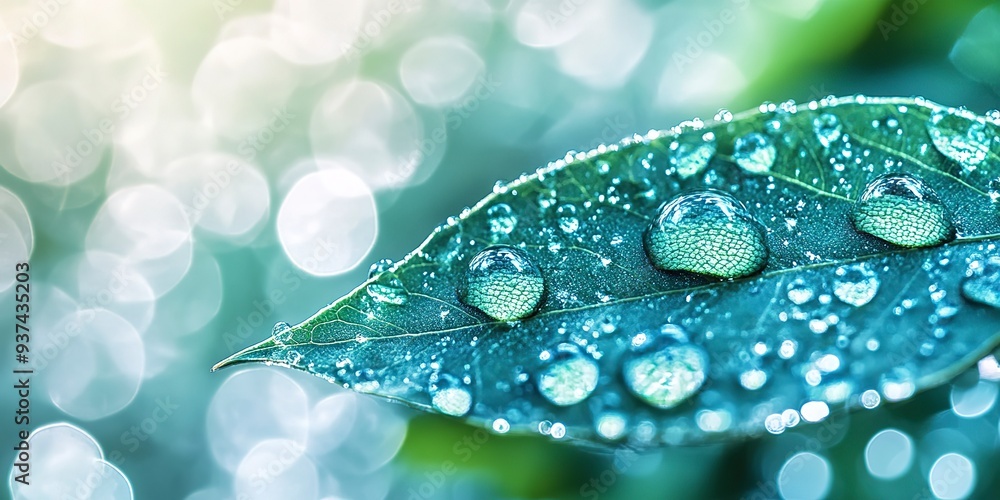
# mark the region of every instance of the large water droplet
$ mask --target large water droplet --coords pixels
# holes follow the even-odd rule
[[[828,147],[841,137],[842,126],[837,116],[829,113],[825,113],[813,119],[813,127],[818,140],[824,147]]]
[[[373,299],[378,302],[396,305],[401,305],[405,304],[408,298],[408,294],[402,283],[394,273],[390,270],[394,263],[388,259],[382,259],[370,266],[369,273],[369,280],[375,279],[365,287],[367,294]]]
[[[708,357],[704,350],[698,346],[685,341],[678,340],[674,335],[665,334],[649,337],[641,334],[632,341],[632,349],[627,353],[623,366],[624,378],[630,390],[643,401],[655,407],[665,409],[675,407],[686,400],[698,391],[706,380],[708,365]]]
[[[740,167],[745,170],[752,173],[761,173],[766,172],[773,166],[777,153],[776,149],[771,139],[764,135],[754,132],[741,137],[737,139],[734,148],[733,158]]]
[[[487,211],[491,231],[496,235],[506,235],[511,233],[517,225],[517,218],[508,204],[501,203],[491,207]]]
[[[466,386],[456,377],[446,374],[437,374],[431,381],[429,390],[434,408],[440,412],[449,415],[459,417],[463,416],[468,413],[471,408],[472,402],[472,397],[470,392]]]
[[[579,227],[579,221],[576,216],[577,211],[575,206],[570,204],[565,204],[560,206],[556,210],[560,229],[567,233],[574,233]]]
[[[515,321],[530,315],[537,308],[544,292],[544,280],[538,267],[521,251],[509,246],[491,246],[482,251],[471,260],[466,275],[466,284],[463,295],[463,302],[477,308],[495,319],[502,321]]]
[[[879,176],[870,183],[852,209],[850,217],[856,229],[894,244],[906,247],[925,247],[938,245],[954,238],[955,232],[949,212],[932,190],[916,177],[905,173],[892,173]]]
[[[537,385],[541,394],[552,403],[561,406],[567,406],[579,403],[585,399],[593,392],[597,385],[599,374],[599,367],[592,357],[583,353],[576,345],[568,343],[561,343],[554,350],[545,352],[546,362],[539,375]]]
[[[971,172],[987,158],[991,138],[987,132],[985,120],[965,109],[937,109],[932,114],[927,128],[934,145],[941,153],[962,165],[964,172]]]
[[[842,301],[856,307],[862,306],[870,302],[877,293],[880,283],[875,273],[867,263],[856,263],[851,265],[839,267],[835,272],[834,287],[834,295]]]
[[[734,278],[755,273],[764,267],[768,254],[763,233],[754,219],[739,201],[724,193],[713,191],[701,191],[678,196],[661,207],[658,215],[645,235],[646,250],[654,265],[660,269],[684,271],[727,278]]]
[[[962,295],[968,300],[1000,309],[1000,257],[992,257],[984,263],[982,263],[973,270],[973,274],[964,280],[962,284]]]
[[[702,172],[716,152],[716,138],[713,132],[690,132],[679,135],[670,145],[669,162],[681,178],[687,178]]]

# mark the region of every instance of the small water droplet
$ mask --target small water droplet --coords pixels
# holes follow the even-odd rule
[[[879,393],[875,390],[869,389],[862,393],[860,400],[863,407],[867,409],[872,409],[878,406],[881,401],[881,397]]]
[[[784,432],[785,428],[780,414],[771,414],[766,417],[764,423],[766,430],[772,434],[780,434]]]
[[[487,211],[487,216],[489,220],[490,229],[494,235],[508,235],[514,230],[518,221],[511,208],[508,204],[501,203],[491,207]]]
[[[941,153],[960,164],[966,174],[973,171],[988,157],[990,136],[986,131],[986,121],[966,109],[937,109],[932,113],[927,128],[934,145]]]
[[[466,386],[456,377],[446,374],[437,374],[432,380],[429,389],[433,407],[440,412],[449,415],[459,417],[466,415],[471,408],[472,402],[472,397],[470,392]]]
[[[596,422],[596,428],[598,435],[607,440],[616,440],[623,436],[626,430],[627,422],[625,415],[615,412],[608,412],[597,417]]]
[[[627,353],[623,366],[624,378],[630,390],[638,397],[654,407],[666,409],[679,405],[698,391],[706,380],[708,365],[708,356],[702,348],[688,342],[679,342],[673,335],[657,335],[639,343]]]
[[[802,305],[810,301],[814,298],[815,294],[813,290],[803,278],[796,278],[786,286],[788,299],[793,303],[797,305]]]
[[[599,367],[592,357],[583,353],[575,344],[563,343],[549,351],[550,355],[545,357],[546,361],[538,378],[538,388],[540,393],[553,404],[560,406],[567,406],[576,404],[587,398],[596,388],[599,376]]]
[[[1000,309],[1000,257],[992,257],[984,263],[980,263],[972,270],[972,274],[963,280],[961,289],[963,297],[970,301]]]
[[[492,423],[492,428],[496,433],[503,434],[507,433],[510,429],[510,425],[508,421],[503,418],[496,418]]]
[[[829,416],[830,411],[828,406],[825,402],[819,401],[809,401],[803,405],[800,411],[802,419],[808,422],[818,422]]]
[[[737,139],[734,147],[733,158],[740,167],[749,172],[754,173],[763,173],[768,171],[773,165],[777,155],[777,151],[771,139],[766,136],[759,133],[753,132]]]
[[[577,211],[575,206],[570,204],[564,204],[557,208],[558,225],[562,231],[572,234],[578,230],[580,224],[578,219],[576,216]]]
[[[502,245],[489,247],[478,254],[471,260],[466,275],[466,282],[462,300],[467,304],[477,308],[495,319],[502,321],[513,321],[521,319],[533,313],[541,300],[544,290],[544,282],[540,269],[522,252],[512,247]]]
[[[285,343],[290,341],[293,333],[291,325],[286,322],[277,322],[272,329],[272,337],[277,344],[284,345]]]
[[[878,291],[880,283],[875,273],[867,263],[857,263],[840,267],[835,271],[834,286],[834,295],[843,302],[856,307],[862,306],[868,303],[874,298]]]
[[[646,250],[654,265],[660,269],[676,271],[685,271],[726,278],[740,277],[755,273],[764,267],[768,254],[763,232],[742,203],[725,193],[707,190],[680,195],[661,207],[658,215],[645,235]]]
[[[925,247],[938,245],[954,238],[955,232],[949,212],[932,190],[916,177],[905,173],[893,173],[879,176],[870,183],[852,209],[850,217],[856,229],[899,246],[910,247]]]
[[[813,119],[813,125],[814,131],[819,141],[824,147],[828,147],[841,137],[842,126],[837,116],[829,113],[825,113]]]
[[[374,274],[375,281],[370,283],[366,287],[366,291],[369,296],[377,302],[395,305],[402,305],[406,303],[409,295],[402,283],[393,272],[385,270]]]
[[[749,390],[758,390],[767,382],[767,373],[759,369],[753,369],[742,372],[740,375],[740,384],[745,388]]]
[[[678,136],[669,146],[669,163],[681,178],[686,178],[696,175],[704,170],[716,152],[716,138],[713,132],[688,132]]]

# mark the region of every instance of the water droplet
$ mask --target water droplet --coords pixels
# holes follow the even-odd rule
[[[764,423],[766,430],[772,434],[780,434],[784,432],[785,428],[780,414],[771,414],[766,417]]]
[[[740,374],[740,384],[745,388],[749,390],[756,390],[761,388],[766,383],[767,375],[764,371],[757,369],[751,369]]]
[[[737,139],[734,148],[733,157],[737,164],[743,169],[752,173],[760,173],[767,172],[772,166],[776,158],[777,152],[775,147],[771,139],[764,135],[754,132],[741,137]]]
[[[962,294],[967,300],[1000,309],[1000,257],[993,257],[977,266],[971,275],[962,281]]]
[[[598,434],[603,438],[609,440],[616,440],[623,436],[625,432],[627,424],[627,419],[622,413],[610,412],[599,416],[596,421],[596,429]]]
[[[544,292],[544,280],[538,267],[521,251],[509,246],[492,246],[482,251],[471,260],[466,275],[466,286],[463,292],[463,302],[477,308],[495,319],[502,321],[515,321],[530,315],[537,308]]]
[[[470,392],[466,386],[456,377],[446,374],[437,374],[432,380],[429,389],[433,407],[440,412],[449,415],[459,417],[466,415],[471,408],[472,402],[472,397]]]
[[[724,193],[706,190],[680,195],[661,207],[658,215],[645,235],[646,250],[654,265],[663,270],[685,271],[726,278],[740,277],[755,273],[764,267],[768,254],[763,233],[746,208],[736,199]]]
[[[708,365],[708,356],[702,348],[691,343],[678,341],[673,335],[657,335],[637,344],[634,340],[633,347],[627,354],[623,366],[624,378],[630,390],[643,401],[655,407],[665,409],[675,407],[686,400],[698,391],[706,380]]]
[[[925,247],[938,245],[954,238],[955,232],[949,213],[933,191],[919,179],[909,174],[901,173],[893,173],[880,176],[870,183],[852,209],[849,217],[857,230],[897,245],[907,247]]]
[[[824,147],[828,147],[841,137],[842,126],[837,116],[829,113],[825,113],[813,119],[813,127],[819,141]]]
[[[592,357],[583,353],[576,345],[568,343],[561,343],[546,358],[546,362],[538,378],[538,388],[540,393],[553,404],[560,406],[567,406],[579,403],[585,399],[593,392],[597,385],[599,374],[599,367]]]
[[[990,136],[986,131],[986,121],[965,109],[936,109],[932,114],[927,128],[934,145],[941,153],[960,164],[967,173],[975,170],[988,156]]]
[[[510,429],[510,424],[506,419],[502,418],[496,418],[492,423],[492,429],[497,433],[502,434],[507,433]]]
[[[392,265],[391,261],[379,261],[379,263],[374,264],[371,269],[369,275],[376,281],[369,283],[366,287],[366,291],[369,296],[377,302],[398,305],[402,305],[406,303],[409,295],[402,283],[394,273],[388,270]],[[377,270],[375,266],[379,266],[383,262],[388,262],[389,264]]]
[[[818,422],[826,418],[830,412],[828,405],[824,402],[820,401],[809,401],[802,406],[801,413],[802,418],[808,422]]]
[[[800,421],[800,415],[796,410],[792,409],[788,409],[781,413],[781,419],[783,424],[785,428],[789,428],[797,426]]]
[[[517,218],[508,204],[501,203],[491,207],[487,210],[487,214],[489,221],[490,229],[494,235],[508,235],[515,229],[517,222]]]
[[[290,324],[286,322],[277,322],[272,329],[272,337],[277,344],[282,345],[291,340],[293,332]]]
[[[566,436],[566,430],[565,425],[559,422],[557,422],[552,424],[549,434],[553,439],[560,439]]]
[[[813,299],[815,294],[812,288],[801,278],[797,278],[790,283],[786,287],[788,299],[793,303],[797,305],[802,305]]]
[[[881,401],[881,397],[877,390],[869,389],[862,393],[860,400],[863,407],[867,409],[871,409],[875,408],[879,405]]]
[[[716,138],[713,132],[700,133],[690,132],[678,136],[669,146],[669,163],[681,178],[686,178],[696,175],[706,168],[709,162],[716,152]]]
[[[577,211],[575,206],[570,204],[565,204],[560,206],[556,210],[560,229],[567,233],[574,233],[579,227],[579,221],[576,216]]]
[[[877,293],[880,283],[875,273],[867,263],[856,263],[851,265],[839,267],[835,272],[834,285],[834,295],[843,302],[856,307],[862,306],[870,302]]]

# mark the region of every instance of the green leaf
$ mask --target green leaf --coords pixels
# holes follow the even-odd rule
[[[474,208],[438,227],[422,246],[397,264],[379,263],[366,283],[295,327],[279,325],[271,338],[235,354],[215,367],[258,361],[304,370],[358,391],[402,401],[421,409],[460,416],[498,432],[521,431],[599,443],[628,439],[646,445],[686,444],[780,432],[796,423],[823,420],[827,413],[903,399],[957,375],[1000,343],[1000,220],[997,204],[1000,169],[998,121],[916,99],[851,97],[803,104],[763,105],[758,110],[706,123],[696,121],[565,158],[495,190]]]

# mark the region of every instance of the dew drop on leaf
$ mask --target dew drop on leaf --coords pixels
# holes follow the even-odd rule
[[[444,374],[438,374],[432,379],[429,390],[433,407],[442,413],[453,416],[460,417],[466,415],[472,407],[472,395],[466,386],[458,379],[452,375]]]
[[[983,119],[964,109],[936,109],[932,114],[927,127],[934,145],[941,153],[960,164],[966,173],[973,171],[988,157],[990,138],[986,130],[986,123]]]
[[[388,259],[382,259],[372,265],[369,270],[369,280],[375,279],[366,286],[366,291],[369,296],[377,302],[395,305],[403,305],[407,302],[408,294],[402,283],[395,274],[390,271],[390,269],[394,263]]]
[[[787,298],[794,304],[801,305],[805,304],[813,299],[815,295],[815,293],[811,286],[803,278],[796,278],[786,286]]]
[[[878,291],[880,282],[876,274],[867,263],[855,263],[850,265],[838,267],[835,273],[833,293],[841,301],[852,306],[859,307],[868,303],[874,298]]]
[[[583,353],[576,345],[569,343],[561,343],[554,349],[543,354],[544,364],[538,377],[538,390],[548,400],[558,406],[568,406],[576,404],[587,398],[596,388],[599,376],[599,367],[592,357]]]
[[[647,253],[655,266],[664,270],[689,272],[726,278],[733,278],[752,274],[764,268],[768,254],[763,233],[746,208],[738,200],[724,193],[706,190],[680,195],[662,206],[658,215],[647,232],[645,239]]]
[[[740,168],[752,173],[763,173],[769,171],[775,161],[777,153],[776,147],[771,139],[766,136],[759,133],[753,132],[737,139],[734,148],[733,157]]]
[[[973,271],[972,275],[963,280],[961,289],[963,295],[967,300],[996,308],[1000,308],[1000,258],[994,257],[988,260]]]
[[[517,218],[510,206],[504,203],[501,203],[487,209],[487,216],[489,220],[490,229],[493,234],[498,236],[510,234],[515,228],[517,224]]]
[[[935,246],[951,240],[955,237],[955,231],[948,211],[933,191],[918,178],[907,173],[892,173],[877,177],[868,184],[860,198],[853,207],[850,214],[851,220],[857,230],[897,245],[907,247],[924,247]]]
[[[689,132],[680,135],[669,145],[669,163],[681,178],[687,178],[698,174],[706,167],[716,151],[716,138],[714,133]]]
[[[279,344],[283,344],[291,339],[292,333],[291,325],[286,322],[277,322],[272,329],[272,338]]]
[[[607,440],[615,440],[621,438],[625,433],[627,425],[627,420],[624,414],[616,412],[606,412],[598,416],[596,420],[596,430],[599,436]]]
[[[676,336],[665,334],[650,336],[643,336],[633,340],[631,349],[624,358],[623,367],[624,378],[631,392],[645,402],[657,408],[666,409],[677,406],[699,391],[707,377],[708,363],[708,356],[702,348],[691,343],[678,340]]]
[[[558,207],[556,211],[558,219],[558,224],[561,230],[570,234],[576,232],[579,227],[579,221],[576,215],[577,211],[575,206],[570,204],[565,204]]]
[[[483,250],[472,259],[468,267],[463,298],[463,302],[482,311],[496,320],[505,321],[515,321],[528,316],[537,308],[544,292],[544,280],[538,267],[521,251],[509,246],[497,245]]]
[[[818,140],[824,147],[828,147],[841,137],[842,126],[837,116],[829,113],[825,113],[813,119],[813,128]]]

